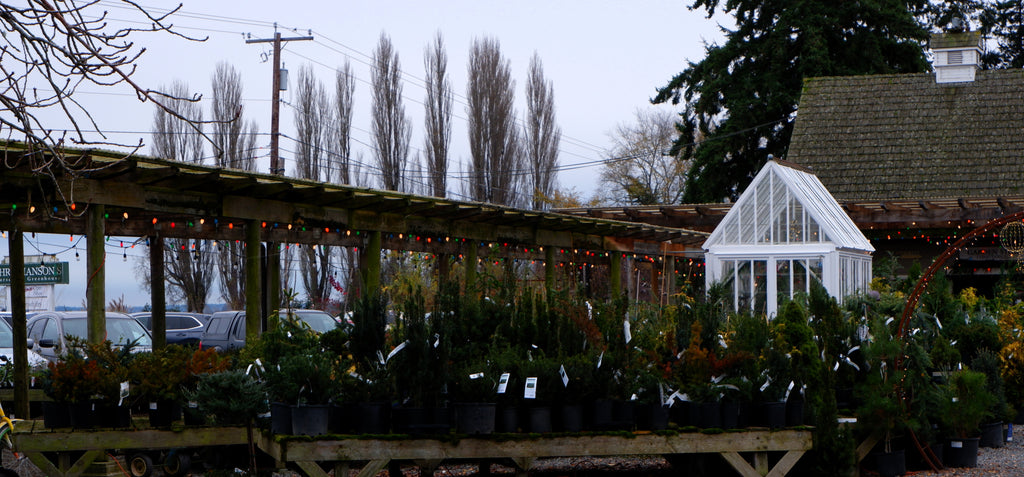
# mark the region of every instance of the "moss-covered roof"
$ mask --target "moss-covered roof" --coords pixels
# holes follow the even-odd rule
[[[936,84],[933,73],[814,78],[805,81],[787,160],[810,168],[839,201],[861,200],[926,199],[969,197],[1000,197],[1024,194],[1024,70],[978,71],[975,82]]]

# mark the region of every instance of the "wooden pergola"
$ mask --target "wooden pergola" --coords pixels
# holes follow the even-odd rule
[[[31,165],[52,159],[19,143],[0,144],[0,211],[0,230],[9,231],[12,307],[16,362],[15,398],[18,416],[27,414],[27,383],[23,240],[24,232],[85,235],[88,281],[86,294],[90,342],[103,340],[105,299],[104,236],[145,237],[149,239],[154,345],[160,346],[164,337],[164,237],[237,241],[244,244],[247,332],[258,335],[265,315],[280,303],[280,244],[310,244],[359,248],[360,276],[364,290],[380,289],[381,250],[425,252],[439,256],[439,274],[446,275],[452,257],[461,256],[463,263],[476,263],[481,256],[496,255],[500,257],[543,261],[546,286],[554,288],[557,265],[580,262],[608,264],[611,293],[622,290],[622,260],[631,256],[664,258],[665,276],[674,276],[674,257],[697,252],[708,234],[691,230],[606,219],[539,212],[485,204],[308,181],[278,176],[100,151],[64,151],[63,168],[49,168],[60,173],[42,174]],[[465,286],[473,286],[476,267],[466,267]],[[666,280],[666,293],[671,296],[672,280]]]

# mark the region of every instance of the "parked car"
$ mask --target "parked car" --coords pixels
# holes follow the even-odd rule
[[[11,312],[0,312],[0,319],[10,325],[13,325],[13,317]],[[34,316],[35,312],[26,312],[26,320]]]
[[[37,352],[49,361],[57,361],[68,349],[67,337],[72,336],[87,340],[87,314],[83,311],[77,312],[42,312],[35,315],[27,322],[28,337],[33,340]],[[150,351],[152,347],[151,334],[135,318],[122,313],[106,312],[106,334],[105,339],[111,341],[115,347],[133,345],[132,351]]]
[[[210,320],[210,315],[195,313],[167,312],[165,320],[165,335],[167,344],[198,345],[202,338],[206,324]],[[130,315],[136,318],[152,335],[152,312],[141,312]]]
[[[3,359],[1,361],[13,363],[14,353],[13,346],[13,331],[11,325],[6,321],[0,319],[0,355]],[[35,346],[32,339],[28,339],[27,344],[28,348],[27,361],[30,367],[42,366],[46,364],[47,360],[34,350]]]
[[[202,346],[206,348],[211,347],[219,351],[226,351],[242,348],[245,344],[246,327],[245,320],[245,311],[234,310],[214,313],[207,324],[202,340]],[[291,313],[305,323],[309,325],[312,330],[321,333],[334,329],[338,323],[336,319],[326,312],[319,310],[281,310],[281,316]]]

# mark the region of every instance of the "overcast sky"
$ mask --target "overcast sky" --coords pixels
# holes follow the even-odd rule
[[[243,75],[246,119],[256,119],[263,133],[269,132],[271,64],[269,44],[245,44],[245,38],[273,38],[275,21],[284,37],[313,35],[314,41],[287,42],[281,59],[291,75],[291,89],[282,93],[282,100],[289,103],[300,66],[311,65],[318,78],[332,89],[335,69],[349,59],[357,77],[353,153],[371,163],[369,60],[382,32],[389,36],[397,52],[405,76],[404,101],[413,126],[412,155],[423,147],[423,51],[439,30],[446,43],[455,98],[451,169],[461,170],[468,156],[465,123],[466,57],[474,38],[495,37],[511,65],[519,114],[523,113],[523,90],[530,58],[536,51],[542,60],[546,77],[553,83],[557,120],[563,132],[559,162],[566,171],[558,175],[559,186],[574,189],[586,199],[598,188],[599,165],[577,169],[572,164],[597,162],[610,144],[608,133],[621,123],[630,121],[638,108],[653,108],[648,99],[689,61],[701,60],[705,42],[721,42],[716,18],[708,20],[702,11],[689,11],[684,0],[598,1],[484,1],[480,0],[327,2],[323,1],[186,1],[173,23],[182,34],[209,38],[200,44],[162,34],[139,35],[135,40],[147,48],[134,77],[142,87],[159,88],[179,79],[204,96],[204,111],[209,116],[210,77],[218,61],[227,61]],[[105,88],[89,85],[81,87],[76,98],[88,109],[114,142],[149,142],[153,105],[140,103],[125,87]],[[121,250],[119,239],[108,242],[107,300],[124,294],[129,304],[140,305],[150,302],[134,275],[133,262],[145,258],[145,247]],[[84,240],[78,250],[83,260],[76,263],[73,248],[79,237],[38,235],[26,248],[26,253],[59,253],[59,259],[71,262],[71,285],[58,286],[57,305],[80,305],[84,297]],[[99,1],[114,21],[139,19],[116,2]],[[281,133],[294,138],[293,109],[285,104],[281,109]],[[281,152],[291,175],[294,142],[282,137]],[[268,156],[269,136],[259,138],[263,158]],[[7,242],[0,240],[0,254],[7,256]],[[458,199],[459,184],[448,185]],[[220,302],[216,289],[208,301]]]

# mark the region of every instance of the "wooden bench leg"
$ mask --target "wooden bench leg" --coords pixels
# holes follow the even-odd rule
[[[767,452],[755,452],[753,458],[754,462],[753,466],[737,452],[732,451],[720,453],[724,458],[742,477],[785,477],[786,475],[803,455],[805,451],[800,451],[794,450],[786,452],[781,459],[777,462],[775,466],[769,469],[769,465]]]
[[[390,459],[380,459],[369,461],[360,471],[357,475],[357,477],[372,477],[374,476],[387,465]]]

